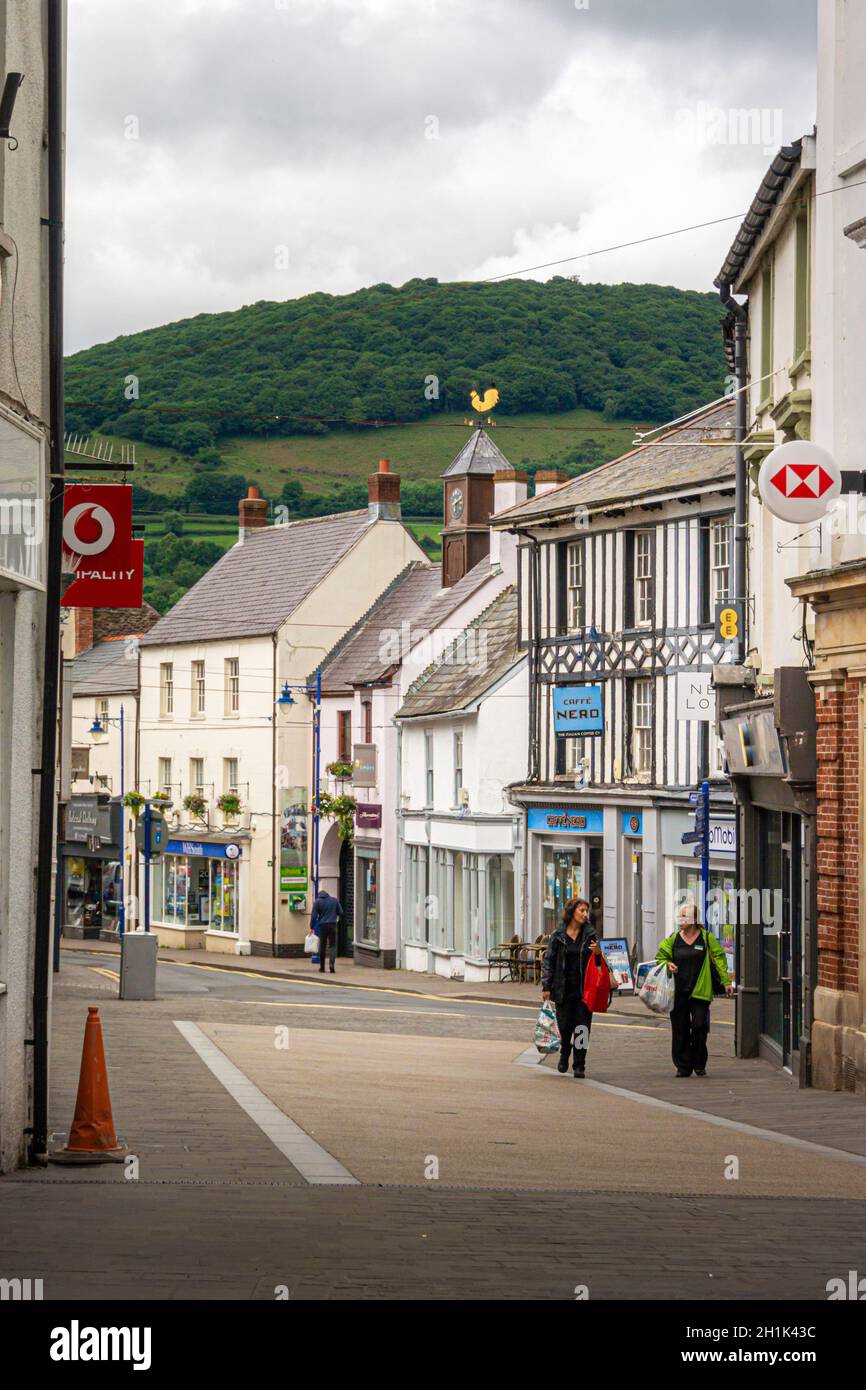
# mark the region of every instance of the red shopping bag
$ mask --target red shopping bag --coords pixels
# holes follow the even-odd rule
[[[612,984],[608,968],[602,957],[592,954],[587,964],[585,973],[583,1001],[592,1013],[606,1012],[608,1008]]]

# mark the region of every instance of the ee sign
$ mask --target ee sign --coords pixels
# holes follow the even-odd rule
[[[781,445],[771,451],[761,465],[758,478],[759,493],[764,503],[773,515],[784,521],[795,523],[818,521],[825,515],[830,504],[841,492],[841,471],[832,456],[824,449],[810,441],[796,440]]]
[[[574,685],[570,686],[555,686],[553,693],[555,734],[574,736],[603,734],[604,730],[602,686]]]

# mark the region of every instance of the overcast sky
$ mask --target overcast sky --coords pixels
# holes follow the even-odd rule
[[[776,147],[812,128],[815,110],[815,0],[271,0],[74,0],[70,3],[67,243],[67,350],[181,318],[321,290],[338,294],[385,280],[398,285],[416,275],[460,280],[493,276],[746,210]],[[730,223],[536,272],[537,278],[577,272],[584,280],[655,282],[709,290],[738,224]],[[750,109],[761,113],[745,130],[736,113]]]

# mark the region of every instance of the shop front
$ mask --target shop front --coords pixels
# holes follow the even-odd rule
[[[603,935],[605,886],[604,875],[604,830],[605,814],[603,809],[533,805],[526,808],[529,861],[537,892],[529,898],[533,926],[538,923],[540,935],[549,935],[559,924],[565,904],[570,898],[581,897],[590,902],[590,918],[599,935]]]
[[[729,973],[736,978],[737,862],[737,838],[734,808],[730,806],[728,814],[710,812],[710,855],[707,890],[706,925],[721,943],[725,951]],[[694,816],[687,811],[670,809],[660,812],[661,838],[665,878],[665,915],[660,939],[676,929],[678,908],[685,903],[693,901],[699,912],[702,901],[702,871],[700,858],[694,855],[691,845],[682,843],[682,835],[694,830]]]
[[[249,939],[245,927],[245,878],[249,855],[249,836],[239,832],[232,838],[192,839],[169,839],[164,853],[152,861],[151,870],[151,924],[162,945],[199,948],[230,953],[238,952],[238,943]]]
[[[60,838],[58,849],[58,889],[59,925],[63,936],[76,939],[112,938],[116,935],[122,887],[120,842],[122,810],[119,801],[97,793],[73,796],[61,809]]]
[[[737,703],[729,700],[720,710],[720,723],[729,773],[740,806],[739,883],[736,930],[738,967],[737,1018],[737,1053],[742,1056],[763,1055],[798,1076],[802,1085],[810,1084],[810,1045],[816,949],[816,804],[815,717],[814,696],[801,668],[781,668],[774,673],[775,695]]]

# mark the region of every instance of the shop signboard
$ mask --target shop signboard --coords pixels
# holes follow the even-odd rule
[[[67,484],[64,495],[64,515],[62,538],[65,565],[75,571],[75,578],[64,593],[64,607],[141,607],[145,542],[132,538],[132,487],[119,484]]]
[[[282,790],[280,853],[280,891],[306,891],[308,887],[308,838],[309,796],[307,787],[293,787]]]
[[[553,686],[554,729],[557,735],[573,736],[598,735],[604,733],[603,700],[603,687],[599,685],[572,685],[568,686]]]
[[[701,672],[679,673],[676,678],[676,708],[678,721],[709,722],[714,718],[714,700],[711,671]]]
[[[627,939],[611,938],[602,938],[599,942],[600,948],[611,975],[615,988],[622,992],[633,992],[634,984],[629,957]]]
[[[592,834],[603,834],[603,811],[599,809],[584,810],[559,807],[555,808],[531,807],[528,812],[528,828],[532,831],[545,831],[557,833]]]
[[[380,829],[382,822],[382,804],[359,802],[356,807],[355,816],[355,825],[357,829]]]
[[[642,812],[626,811],[622,813],[621,822],[622,834],[626,836],[633,836],[637,837],[642,836]]]
[[[354,744],[353,749],[353,763],[352,782],[355,787],[375,787],[377,774],[376,744]]]
[[[195,857],[238,859],[241,854],[241,847],[235,843],[211,843],[200,841],[168,840],[165,853]]]

